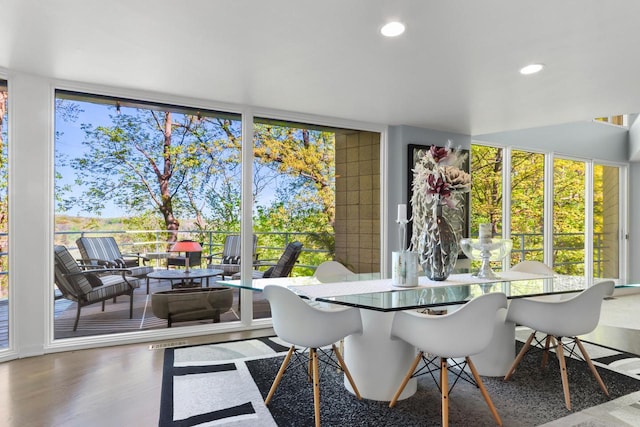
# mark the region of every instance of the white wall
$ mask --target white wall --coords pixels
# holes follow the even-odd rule
[[[640,161],[640,116],[639,114],[629,115],[629,152],[628,156],[630,161]]]
[[[50,163],[52,116],[52,92],[48,80],[25,74],[9,75],[9,160],[10,170],[9,197],[10,299],[11,303],[10,336],[14,341],[14,349],[22,356],[42,354],[44,350],[46,321],[51,306],[48,292],[53,292],[51,268],[52,248],[51,188],[52,168]]]
[[[598,123],[590,121],[581,122],[490,134],[473,136],[474,140],[489,142],[502,145],[509,145],[519,148],[526,148],[585,158],[611,161],[616,162],[628,162],[628,131],[624,128],[603,123]]]
[[[629,232],[628,277],[628,283],[640,283],[640,262],[636,262],[640,259],[640,191],[637,189],[640,188],[640,163],[631,163],[629,169],[629,217],[628,221],[629,225]]]

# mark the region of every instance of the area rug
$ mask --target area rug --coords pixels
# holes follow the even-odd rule
[[[264,407],[263,401],[282,361],[287,345],[276,338],[264,338],[166,350],[159,426],[300,426],[313,425],[313,395],[304,370],[288,370],[268,408]],[[640,415],[640,360],[637,356],[594,345],[586,344],[610,393],[609,399],[602,393],[584,362],[572,359],[567,361],[573,411],[566,410],[557,362],[544,369],[539,368],[539,354],[529,353],[510,381],[505,382],[500,378],[483,377],[484,382],[505,426],[637,425]],[[430,376],[419,377],[417,394],[390,408],[383,402],[357,399],[345,390],[341,374],[334,369],[324,369],[321,381],[321,425],[332,426],[356,425],[363,426],[438,426],[441,422],[439,391]],[[449,405],[451,425],[496,425],[478,389],[466,382],[458,382],[451,393]]]

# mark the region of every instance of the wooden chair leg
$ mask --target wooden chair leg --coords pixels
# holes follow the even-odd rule
[[[551,338],[550,334],[546,336],[545,345],[545,349],[543,355],[541,366],[543,368],[547,367],[548,360],[549,350]]]
[[[339,350],[341,355],[344,355],[344,338],[340,340],[339,345]]]
[[[340,352],[333,343],[333,349],[340,366],[341,366],[342,370],[347,378],[358,400],[361,400],[361,396],[357,387],[344,361]]]
[[[276,390],[289,363],[294,351],[295,347],[291,346],[280,368],[267,396],[265,400],[265,405],[269,404]]]
[[[536,331],[533,331],[531,335],[528,338],[523,347],[517,356],[504,378],[505,381],[509,380],[509,379],[514,372],[516,368],[521,361],[528,350],[535,335]]]
[[[592,373],[596,379],[604,393],[609,397],[609,393],[607,388],[600,376],[597,370],[593,364],[589,356],[579,338],[575,336],[575,341],[579,348],[582,354],[585,361],[589,367]]]
[[[415,371],[416,368],[422,357],[423,353],[421,350],[418,355],[417,355],[399,387],[393,397],[389,405],[390,408],[394,407],[399,397],[406,386],[406,385]]]
[[[310,351],[312,360],[313,370],[313,380],[314,402],[315,426],[320,427],[320,398],[319,375],[318,359],[317,350],[313,347]]]
[[[465,357],[466,361],[478,386],[480,389],[481,393],[485,400],[498,426],[502,426],[502,422],[500,417],[482,381],[482,380],[470,358],[471,357]]]
[[[566,365],[563,349],[562,338],[558,336],[557,342],[556,353],[558,357],[559,362],[561,371],[561,375],[563,387],[565,402],[567,409],[571,411],[571,405],[569,387]]]
[[[448,387],[448,379],[447,358],[441,358],[440,365],[441,370],[440,374],[441,400],[442,422],[442,427],[448,427],[448,396],[449,392]]]

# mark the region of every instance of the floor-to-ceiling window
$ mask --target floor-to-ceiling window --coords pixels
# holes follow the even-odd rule
[[[222,250],[223,241],[227,235],[239,232],[241,180],[241,115],[195,108],[57,90],[55,109],[55,244],[66,247],[75,259],[82,258],[77,242],[80,237],[113,237],[122,255],[141,255],[138,265],[146,265],[161,271],[171,268],[183,268],[183,264],[171,262],[177,254],[172,253],[173,244],[180,240],[194,240],[203,247],[193,268],[206,268]],[[74,326],[78,302],[72,293],[57,286],[54,315],[54,335],[56,339],[100,334],[165,328],[168,320],[153,316],[153,293],[182,285],[160,279],[150,281],[150,292],[146,292],[145,279],[140,279],[140,288],[134,291],[134,316],[129,317],[129,296],[120,296],[114,301],[106,300],[104,308],[100,302],[83,306],[76,330]],[[239,320],[237,302],[221,319],[222,323]],[[211,318],[196,322],[175,323],[175,326],[211,323]]]
[[[596,163],[593,168],[593,278],[610,278],[615,279],[620,278],[620,258],[621,224],[619,212],[621,208],[621,172],[619,167],[615,166],[598,164]]]
[[[511,177],[510,181],[511,191],[510,203],[511,229],[511,238],[513,242],[512,257],[512,264],[525,260],[531,260],[544,261],[544,218],[545,172],[544,168],[545,160],[544,154],[530,152],[519,150],[511,150]]]
[[[621,279],[620,265],[622,261],[621,224],[624,197],[623,168],[615,165],[605,165],[595,161],[578,160],[506,147],[497,147],[481,144],[472,144],[472,180],[471,221],[472,236],[477,232],[478,223],[488,222],[492,224],[494,237],[501,237],[503,227],[513,242],[510,265],[526,260],[537,260],[550,264],[558,274],[565,275]],[[547,157],[551,160],[552,171],[545,171]],[[508,230],[502,223],[503,216],[509,216]],[[510,170],[509,176],[503,174],[503,169],[508,166]],[[510,192],[503,198],[504,188]],[[554,188],[551,193],[546,188]],[[552,231],[547,231],[547,223]]]
[[[0,79],[0,348],[7,348],[9,344],[9,305],[10,297],[9,293],[8,258],[8,191],[8,157],[7,153],[9,141],[8,140],[8,92],[7,81]]]
[[[502,238],[503,228],[503,202],[504,198],[503,185],[504,148],[473,144],[471,148],[471,173],[472,177],[471,200],[471,219],[470,236],[478,236],[480,224],[491,224],[491,230],[493,238]],[[474,270],[480,267],[481,261],[475,260],[470,263]],[[501,269],[500,263],[491,261],[495,268]]]
[[[286,245],[293,242],[302,242],[303,248],[291,275],[310,275],[322,261],[337,260],[356,272],[378,272],[380,267],[380,156],[380,133],[343,129],[256,117],[254,126],[253,195],[254,202],[253,211],[254,232],[258,237],[260,258],[276,260],[281,256]],[[271,316],[259,299],[254,298],[254,318]]]
[[[585,162],[571,159],[555,158],[553,164],[553,268],[559,274],[583,276],[585,273],[585,248],[586,176],[587,168]]]
[[[500,238],[502,233],[503,203],[503,148],[474,144],[471,148],[471,172],[472,176],[471,205],[471,236],[478,236],[479,224],[484,223],[491,223],[492,236]]]
[[[80,237],[114,237],[122,253],[137,254],[145,258],[140,262],[155,269],[154,275],[167,269],[167,258],[172,261],[171,246],[177,240],[196,240],[203,248],[198,267],[218,269],[221,263],[239,262],[238,256],[222,257],[225,241],[241,234],[242,204],[242,164],[250,164],[252,172],[250,199],[252,206],[250,218],[256,242],[252,274],[263,273],[276,263],[289,243],[299,240],[304,247],[289,275],[311,275],[318,263],[335,258],[356,272],[378,272],[380,267],[380,133],[345,129],[264,118],[254,118],[254,145],[250,158],[242,159],[242,123],[240,115],[196,108],[59,90],[56,95],[55,172],[55,244],[65,246],[77,260],[81,258],[78,241]],[[128,317],[128,296],[121,296],[114,302],[90,304],[82,308],[77,330],[73,330],[77,303],[59,288],[56,292],[54,330],[56,339],[92,335],[166,328],[167,320],[153,318],[153,294],[170,286],[160,280],[151,279],[149,294],[143,278],[134,294],[134,319]],[[250,321],[249,310],[241,310],[241,294],[235,289],[233,307],[219,319],[222,323]],[[253,319],[271,317],[268,306],[258,293],[253,295]],[[176,323],[172,326],[199,326],[212,320]],[[170,263],[170,269],[182,267]]]

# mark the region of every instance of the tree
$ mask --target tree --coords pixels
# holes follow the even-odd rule
[[[473,145],[471,152],[471,166],[472,182],[471,197],[472,225],[483,223],[492,223],[492,233],[495,235],[500,233],[502,221],[502,149],[487,146]],[[472,230],[477,228],[472,226]]]
[[[280,188],[280,200],[286,200],[294,205],[295,211],[301,210],[306,211],[310,209],[319,213],[325,217],[325,224],[332,227],[335,220],[335,136],[333,132],[264,124],[256,124],[254,129],[255,135],[254,154],[257,166],[263,166],[268,168],[279,175],[288,177]]]
[[[544,193],[544,155],[515,150],[513,149],[511,161],[511,184],[512,188],[511,195],[511,235],[519,235],[520,239],[513,238],[514,250],[512,258],[515,263],[525,259],[543,261]],[[527,250],[524,255],[518,254],[518,250],[522,251]]]
[[[166,230],[174,232],[180,228],[179,215],[190,215],[202,223],[202,201],[206,199],[204,192],[221,163],[225,162],[237,141],[228,137],[233,126],[229,120],[217,119],[204,120],[198,116],[146,109],[134,109],[128,114],[110,115],[111,126],[96,126],[84,124],[86,153],[72,161],[73,168],[78,172],[78,182],[85,190],[82,196],[73,201],[89,212],[99,214],[105,205],[105,200],[109,200],[133,214],[148,212],[151,205],[162,217]],[[172,232],[168,241],[173,241],[176,237]]]
[[[99,215],[105,210],[107,201],[125,210],[130,220],[126,224],[153,225],[157,216],[168,231],[177,231],[183,221],[189,229],[195,228],[204,232],[211,230],[239,231],[241,202],[241,122],[222,115],[187,114],[150,109],[121,107],[114,113],[113,107],[81,101],[65,101],[94,109],[109,109],[110,113],[101,123],[92,117],[91,123],[81,124],[85,134],[82,150],[76,150],[69,163],[75,172],[77,188],[82,189],[82,195],[68,198],[63,185],[56,185],[56,191],[66,195],[57,199],[58,209],[75,206],[90,214]],[[332,233],[335,216],[335,135],[331,131],[308,129],[298,125],[280,124],[259,124],[255,125],[253,176],[252,192],[256,230],[272,231],[277,230]],[[62,118],[74,120],[69,105],[60,104]],[[56,150],[56,163],[65,161],[63,155]]]
[[[554,266],[561,274],[582,274],[584,270],[585,170],[585,162],[555,159],[553,171],[554,177],[553,217],[554,231]],[[511,157],[511,233],[525,235],[523,246],[518,241],[514,241],[514,261],[520,261],[518,250],[527,252],[527,259],[542,260],[544,213],[544,155],[512,150]],[[472,223],[492,222],[494,233],[500,233],[502,202],[502,149],[486,146],[472,145]],[[594,206],[594,215],[601,211],[598,202],[602,197],[596,195]],[[601,174],[596,173],[596,192],[598,194],[597,179]]]

